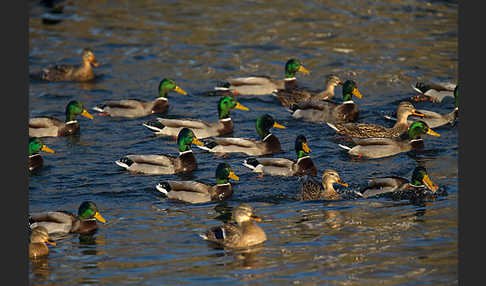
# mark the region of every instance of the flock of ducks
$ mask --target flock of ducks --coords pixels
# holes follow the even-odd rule
[[[246,95],[273,95],[291,114],[294,118],[312,122],[325,123],[339,134],[353,142],[354,147],[338,144],[351,155],[363,158],[382,158],[424,147],[422,135],[440,136],[432,128],[455,123],[458,112],[458,86],[417,83],[413,88],[420,93],[410,99],[417,102],[423,101],[440,102],[446,97],[454,97],[456,105],[452,113],[440,114],[426,110],[418,110],[407,100],[397,105],[396,116],[387,116],[388,119],[397,121],[392,128],[371,123],[355,123],[359,116],[359,108],[352,97],[363,97],[353,80],[347,80],[343,83],[337,75],[328,75],[324,91],[310,90],[299,86],[296,77],[297,73],[310,74],[298,59],[289,59],[285,66],[285,79],[277,79],[266,76],[256,76],[231,78],[219,83],[210,94],[220,96],[217,107],[218,121],[208,122],[193,118],[173,119],[157,118],[146,121],[142,125],[157,135],[177,138],[178,154],[155,154],[125,155],[114,163],[132,173],[145,174],[174,174],[191,172],[197,168],[197,160],[192,149],[193,144],[204,151],[222,154],[238,152],[250,156],[241,163],[262,178],[264,174],[272,176],[304,176],[299,193],[302,200],[340,200],[345,198],[334,189],[334,184],[348,187],[335,170],[325,169],[319,183],[312,178],[319,174],[309,154],[311,150],[305,136],[299,134],[295,140],[296,158],[258,157],[282,151],[280,141],[270,130],[274,128],[286,129],[269,114],[263,114],[256,119],[255,126],[259,139],[228,137],[221,137],[232,133],[235,127],[230,115],[233,109],[245,111],[250,111],[236,99]],[[29,215],[29,226],[32,231],[29,252],[30,257],[48,256],[48,249],[45,243],[52,243],[49,236],[55,233],[89,233],[97,228],[97,221],[106,223],[93,202],[87,201],[81,204],[77,214],[61,211],[52,211]],[[29,119],[29,171],[34,172],[42,167],[43,161],[38,152],[55,152],[41,142],[41,137],[67,136],[79,132],[78,114],[92,120],[94,118],[80,101],[74,100],[67,104],[65,121],[52,117],[38,117]],[[230,180],[239,181],[238,177],[227,163],[220,163],[215,170],[215,184],[192,181],[168,180],[159,183],[154,187],[168,198],[191,203],[199,203],[224,200],[232,195],[233,189]],[[233,213],[234,222],[215,227],[200,235],[204,239],[228,247],[247,247],[264,242],[267,238],[264,231],[252,221],[260,221],[249,204],[243,203],[236,207]],[[435,196],[439,187],[429,177],[424,167],[419,166],[414,171],[410,180],[399,177],[385,177],[371,179],[366,187],[356,194],[365,198],[382,195],[409,199]],[[166,112],[169,105],[168,94],[172,92],[187,94],[174,80],[165,78],[160,81],[157,97],[152,101],[129,99],[105,102],[92,108],[99,116],[137,118]],[[91,49],[83,49],[82,64],[77,66],[57,65],[42,69],[40,78],[47,81],[88,81],[94,79],[93,67],[99,66]],[[334,88],[342,85],[342,101],[334,101]]]

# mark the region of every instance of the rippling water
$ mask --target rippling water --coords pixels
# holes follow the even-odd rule
[[[46,138],[43,143],[55,150],[56,154],[44,154],[44,169],[29,179],[29,207],[31,212],[62,209],[76,211],[81,201],[94,200],[108,221],[95,235],[86,237],[75,235],[60,238],[47,259],[31,262],[29,276],[31,285],[56,285],[103,284],[114,285],[209,284],[213,285],[232,284],[421,285],[456,285],[458,280],[457,269],[458,126],[436,128],[441,137],[425,137],[425,150],[414,155],[406,154],[375,160],[354,160],[337,147],[338,139],[329,127],[296,120],[270,96],[238,98],[251,112],[232,111],[235,128],[234,136],[257,138],[253,123],[259,114],[269,113],[288,129],[272,131],[282,142],[283,152],[275,155],[293,157],[296,130],[306,136],[312,151],[311,156],[321,172],[327,168],[335,168],[354,191],[369,177],[391,175],[409,177],[418,162],[424,164],[434,182],[447,190],[449,196],[421,204],[381,199],[328,202],[297,202],[300,179],[265,176],[259,179],[240,164],[246,155],[233,153],[229,158],[220,158],[196,149],[199,168],[190,175],[159,176],[131,175],[113,163],[123,154],[178,153],[173,139],[152,136],[141,124],[150,118],[124,119],[97,117],[93,121],[80,117],[81,135],[62,138]],[[381,115],[394,111],[398,103],[414,94],[409,85],[421,80],[457,82],[458,55],[457,50],[457,1],[280,1],[99,1],[63,1],[62,14],[48,14],[50,9],[36,1],[30,1],[29,36],[29,71],[34,73],[54,63],[78,63],[83,47],[91,47],[101,65],[95,71],[100,77],[92,83],[45,83],[30,81],[29,116],[51,115],[63,118],[65,105],[72,99],[79,99],[89,108],[108,99],[138,98],[151,101],[156,95],[158,83],[162,77],[172,77],[189,95],[169,94],[170,111],[164,116],[173,118],[194,117],[215,122],[217,98],[198,95],[202,91],[210,90],[218,80],[237,75],[262,74],[283,77],[283,65],[289,57],[300,58],[311,72],[310,76],[297,76],[301,84],[315,89],[323,88],[326,74],[336,73],[343,79],[354,79],[364,97],[356,100],[361,110],[359,121],[390,125]],[[213,249],[196,234],[222,222],[222,216],[241,202],[249,202],[264,220],[261,224],[269,239],[262,247],[240,252]],[[216,164],[223,161],[230,163],[240,180],[234,184],[235,192],[226,202],[191,205],[169,201],[155,192],[155,185],[162,179],[195,179],[212,183]],[[419,103],[414,106],[444,113],[454,108],[450,100],[439,104]],[[50,17],[61,19],[56,25],[44,20]]]

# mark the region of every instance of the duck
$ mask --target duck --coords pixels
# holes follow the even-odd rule
[[[40,139],[35,137],[30,137],[29,140],[29,172],[33,172],[39,170],[43,165],[43,160],[40,154],[39,155],[40,151],[42,151],[50,153],[56,153],[52,149],[45,145]]]
[[[156,135],[163,135],[175,137],[182,128],[190,128],[194,133],[197,138],[205,138],[215,136],[227,135],[233,132],[234,125],[230,115],[231,110],[234,109],[248,111],[249,109],[238,102],[234,97],[228,96],[222,96],[218,102],[218,106],[219,120],[216,122],[206,122],[201,120],[188,118],[182,119],[175,119],[157,118],[144,123],[142,124]]]
[[[66,118],[65,123],[55,117],[47,116],[36,117],[29,119],[29,137],[51,137],[66,136],[76,134],[80,131],[80,126],[76,118],[77,114],[90,119],[93,119],[93,116],[89,113],[81,102],[77,100],[73,100],[68,103],[65,110]]]
[[[42,226],[38,226],[33,228],[30,236],[29,251],[29,258],[34,259],[42,257],[45,257],[49,255],[49,249],[46,243],[56,247],[56,243],[51,240],[48,232],[47,228]]]
[[[305,177],[301,185],[300,192],[301,200],[341,200],[342,196],[334,189],[333,184],[336,183],[348,188],[348,184],[343,181],[335,170],[331,169],[326,169],[323,173],[321,179],[321,183],[316,182],[315,180],[308,176]]]
[[[327,76],[325,84],[326,88],[322,91],[317,91],[309,90],[304,88],[286,89],[280,89],[272,93],[280,102],[282,106],[290,106],[297,103],[302,102],[320,100],[329,100],[334,98],[334,93],[335,87],[339,85],[342,86],[343,84],[339,77],[333,74]]]
[[[235,95],[268,95],[277,90],[297,86],[296,73],[299,72],[306,74],[310,73],[303,65],[300,60],[292,58],[287,61],[285,65],[285,79],[277,79],[264,75],[244,77],[230,78],[225,81],[218,84],[215,88],[215,90],[231,90],[236,91]]]
[[[239,177],[233,172],[229,164],[225,163],[219,163],[216,169],[215,175],[216,179],[216,185],[195,181],[164,181],[157,184],[156,189],[166,195],[169,199],[173,199],[190,203],[202,203],[223,200],[232,195],[233,192],[231,182],[230,184],[229,179],[239,181]]]
[[[351,122],[345,123],[333,123],[327,122],[327,125],[340,134],[356,138],[397,138],[407,131],[409,126],[407,122],[408,116],[412,115],[424,117],[424,114],[418,112],[410,102],[406,101],[399,102],[397,109],[397,121],[393,127],[389,128],[381,125],[368,123],[355,123]]]
[[[242,203],[236,207],[233,213],[234,222],[226,223],[220,226],[216,226],[211,228],[204,233],[199,235],[205,240],[227,248],[246,248],[261,244],[267,240],[267,237],[263,229],[254,223],[253,221],[261,222],[262,219],[254,215],[254,209],[247,203]]]
[[[158,89],[159,91],[158,96],[155,100],[147,101],[136,99],[126,99],[115,101],[109,101],[91,108],[96,111],[101,116],[122,117],[127,118],[137,118],[147,116],[153,114],[161,114],[166,112],[169,108],[167,95],[171,91],[184,95],[188,93],[178,86],[173,79],[165,78],[160,81]]]
[[[355,121],[359,115],[359,109],[357,104],[352,99],[353,95],[362,99],[362,95],[358,89],[355,81],[351,80],[347,80],[343,85],[342,89],[343,97],[343,102],[339,103],[329,100],[318,100],[296,103],[289,106],[288,110],[293,118],[314,122],[348,122]]]
[[[410,125],[408,132],[408,136],[402,136],[398,138],[356,138],[352,140],[358,145],[351,148],[345,145],[339,144],[340,147],[346,150],[348,154],[361,158],[374,159],[392,156],[400,153],[423,148],[424,144],[423,139],[420,137],[425,134],[436,136],[440,136],[440,135],[428,127],[426,123],[422,121],[416,121]]]
[[[442,102],[443,99],[447,97],[454,97],[454,91],[458,86],[451,83],[443,83],[427,82],[429,83],[422,82],[418,82],[414,85],[411,86],[415,91],[419,93],[419,94],[411,97],[410,99],[416,102],[427,101],[438,103]]]
[[[243,166],[247,167],[254,172],[261,173],[261,175],[265,174],[281,176],[303,176],[308,174],[312,176],[317,176],[317,169],[309,155],[311,151],[307,143],[307,138],[303,135],[297,135],[295,142],[295,149],[297,157],[297,160],[293,160],[285,158],[249,158],[243,161]]]
[[[114,162],[119,166],[127,170],[131,173],[142,174],[148,174],[155,175],[166,174],[187,173],[191,172],[197,168],[197,161],[190,144],[203,145],[195,136],[193,132],[188,128],[183,128],[179,133],[177,139],[177,143],[179,151],[179,155],[176,157],[166,154],[156,155],[127,155]]]
[[[282,129],[285,129],[286,127],[277,123],[270,114],[263,114],[258,117],[256,121],[256,129],[262,141],[252,139],[244,138],[210,137],[204,145],[196,147],[209,152],[228,153],[238,152],[253,156],[257,156],[279,152],[281,151],[281,144],[277,137],[269,132],[270,128],[274,127]]]
[[[80,204],[77,215],[66,211],[51,211],[31,214],[29,217],[29,226],[31,230],[39,226],[45,227],[49,235],[56,234],[66,234],[71,233],[86,234],[91,233],[98,229],[97,221],[104,223],[107,223],[100,213],[95,203],[91,201],[85,201]]]
[[[95,78],[95,75],[92,66],[96,67],[100,64],[97,62],[92,49],[84,48],[82,54],[82,65],[56,65],[49,67],[43,69],[40,76],[42,80],[54,82],[63,81],[89,81]]]

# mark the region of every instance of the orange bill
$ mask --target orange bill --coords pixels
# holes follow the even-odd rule
[[[440,137],[439,136],[441,135],[437,133],[436,132],[429,128],[427,132],[427,134],[434,136]]]
[[[92,57],[90,60],[90,61],[93,65],[94,66],[96,67],[100,65],[99,64],[96,60],[95,57]]]
[[[196,138],[194,137],[193,141],[192,142],[192,143],[200,146],[204,146],[204,143],[203,143]]]
[[[250,110],[246,107],[242,105],[238,102],[237,101],[235,108],[236,109],[248,111]]]
[[[298,70],[298,72],[301,72],[305,74],[310,74],[310,71],[309,71],[301,65]]]
[[[357,88],[354,88],[352,92],[352,94],[358,98],[362,98],[362,94],[360,92]]]
[[[303,142],[302,144],[302,148],[304,151],[308,153],[309,152],[311,152],[311,150],[308,146],[306,142]]]
[[[413,110],[411,115],[422,117],[426,116],[422,113],[416,110]]]
[[[274,127],[282,129],[286,129],[286,127],[277,123],[276,121],[273,126]]]
[[[45,242],[53,246],[56,246],[56,243],[53,241],[49,239],[46,239]]]
[[[43,145],[41,149],[41,151],[43,151],[51,153],[55,153],[54,150],[50,149],[48,146],[44,145]]]
[[[81,115],[90,119],[93,119],[93,116],[89,113],[88,112],[86,109],[84,109],[81,114]]]
[[[231,170],[228,176],[230,178],[234,180],[239,181],[239,177],[232,171]]]
[[[437,190],[439,186],[436,184],[434,184],[427,174],[423,177],[422,181],[426,186],[428,189],[435,193]]]
[[[99,212],[96,212],[94,216],[97,220],[103,223],[106,223],[106,221],[101,215]]]
[[[343,181],[341,180],[340,179],[337,183],[345,187],[348,187],[349,185]]]
[[[263,220],[259,217],[254,215],[253,214],[250,218],[258,222],[261,222]]]

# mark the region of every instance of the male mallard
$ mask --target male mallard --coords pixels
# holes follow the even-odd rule
[[[241,110],[249,110],[249,109],[240,104],[237,100],[229,96],[220,97],[218,104],[219,119],[217,122],[211,123],[196,119],[173,119],[157,118],[144,123],[143,125],[152,131],[157,135],[177,136],[180,130],[185,127],[192,130],[197,138],[204,138],[212,136],[219,136],[228,134],[233,132],[233,122],[230,116],[230,112],[233,108]]]
[[[51,245],[56,246],[56,243],[51,240],[49,236],[48,230],[42,226],[38,226],[33,228],[30,236],[29,251],[29,257],[33,259],[37,258],[42,257],[48,256],[49,252],[49,249],[45,243],[47,242]]]
[[[220,163],[217,167],[215,174],[216,180],[216,185],[213,185],[201,182],[193,181],[164,181],[157,184],[156,189],[165,194],[168,198],[193,203],[200,203],[223,200],[232,195],[233,192],[231,183],[228,181],[231,179],[238,181],[239,179],[231,169],[230,165],[226,163]]]
[[[321,183],[316,182],[315,180],[310,177],[306,177],[303,182],[301,186],[301,200],[316,200],[320,199],[327,200],[339,200],[343,198],[336,192],[333,186],[333,183],[337,183],[347,188],[348,184],[342,181],[339,175],[336,171],[331,169],[327,169],[322,173]]]
[[[285,158],[249,158],[243,161],[243,165],[249,168],[254,172],[258,172],[262,174],[285,176],[302,176],[309,174],[313,176],[317,176],[317,170],[309,154],[312,150],[308,147],[306,137],[302,135],[298,135],[295,141],[295,148],[297,157],[297,161]]]
[[[224,247],[233,248],[241,248],[250,247],[262,243],[267,240],[266,235],[262,228],[261,228],[250,220],[261,221],[261,218],[254,215],[252,207],[246,203],[242,203],[234,210],[233,215],[235,223],[227,223],[223,225],[210,228],[210,229],[203,234],[199,235],[205,240],[210,241],[218,244]]]
[[[66,107],[66,118],[65,122],[63,122],[54,117],[46,116],[31,118],[29,121],[29,137],[49,137],[65,136],[75,134],[79,132],[80,126],[76,118],[77,115],[81,115],[90,119],[94,119],[92,115],[88,113],[86,109],[80,101],[74,100],[68,103]]]
[[[424,116],[421,112],[420,114],[411,103],[404,101],[397,106],[397,116],[398,120],[392,128],[388,128],[380,125],[367,123],[337,123],[333,124],[328,122],[327,125],[334,129],[337,133],[349,136],[355,138],[397,138],[408,130],[407,119],[409,115]]]
[[[100,64],[96,60],[93,52],[91,49],[85,48],[82,53],[82,65],[56,65],[43,69],[41,73],[41,79],[49,81],[87,81],[92,80],[95,76],[91,65],[96,67]]]
[[[64,211],[54,211],[32,214],[30,215],[29,219],[30,229],[34,229],[35,227],[42,226],[46,228],[49,234],[54,234],[81,233],[83,234],[92,232],[98,228],[96,220],[106,224],[106,220],[101,216],[95,203],[89,201],[85,201],[80,206],[78,210],[78,214],[76,215],[72,213]]]
[[[256,130],[262,140],[260,141],[244,138],[233,138],[211,137],[209,141],[202,146],[197,147],[210,152],[226,153],[239,152],[249,155],[254,155],[256,156],[279,152],[282,149],[278,138],[268,130],[273,127],[284,129],[286,127],[279,124],[268,114],[260,115],[256,122]]]
[[[232,78],[228,79],[220,85],[214,88],[217,90],[235,90],[237,95],[263,95],[270,94],[279,89],[283,89],[287,87],[296,87],[296,80],[295,75],[297,72],[301,72],[305,74],[309,74],[308,70],[304,68],[300,61],[296,59],[289,59],[285,66],[285,79],[281,80],[272,78],[268,76],[256,76]]]
[[[280,89],[271,94],[276,96],[283,106],[290,106],[297,103],[302,102],[318,100],[329,100],[334,98],[334,90],[337,85],[342,85],[340,78],[336,75],[331,74],[327,76],[326,84],[326,89],[322,91],[317,91],[309,90],[304,88],[284,89]]]
[[[400,153],[423,148],[424,143],[420,135],[427,134],[435,136],[441,136],[429,128],[425,122],[421,121],[417,121],[412,123],[409,129],[407,138],[363,138],[365,139],[357,138],[353,139],[357,145],[352,148],[339,144],[339,146],[349,151],[348,154],[360,157],[361,158],[367,158],[371,159],[391,156]]]
[[[127,155],[123,157],[115,163],[133,173],[148,174],[174,174],[182,172],[187,173],[197,169],[197,161],[191,148],[191,144],[204,145],[194,135],[194,134],[189,128],[183,128],[179,133],[177,140],[179,151],[179,155],[176,157],[166,154],[158,155]]]
[[[110,101],[96,106],[91,109],[100,112],[100,115],[104,116],[121,117],[134,118],[146,116],[152,114],[161,114],[167,111],[168,107],[169,108],[167,95],[171,90],[181,94],[186,95],[187,93],[177,85],[174,80],[165,78],[159,82],[159,95],[154,101],[146,101],[135,99],[127,99],[116,101]]]
[[[29,171],[32,172],[41,168],[43,164],[43,160],[39,152],[42,151],[50,153],[54,153],[54,151],[45,145],[44,145],[40,139],[35,137],[31,137],[30,139],[29,137]]]
[[[289,110],[294,118],[317,122],[348,122],[356,120],[359,115],[359,110],[357,105],[353,102],[352,97],[353,95],[359,98],[363,98],[357,87],[355,82],[351,80],[347,80],[343,85],[342,91],[343,95],[343,102],[339,104],[333,101],[320,100],[314,101],[302,102],[294,104],[289,107]]]
[[[417,82],[415,86],[412,85],[412,88],[420,94],[411,97],[411,100],[418,102],[423,101],[441,102],[445,97],[454,97],[453,92],[458,86],[450,83],[435,83],[431,82],[427,83],[421,82]]]

